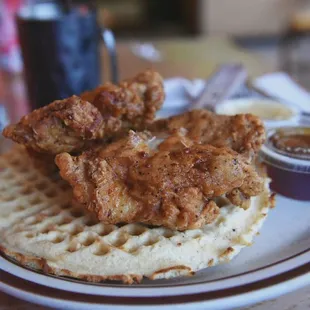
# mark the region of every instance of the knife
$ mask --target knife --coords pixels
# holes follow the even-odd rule
[[[191,102],[190,110],[197,109],[207,109],[213,111],[216,105],[222,102],[230,97],[245,83],[247,78],[247,74],[246,70],[243,65],[239,64],[224,64],[219,66],[216,70],[207,81],[206,85],[204,88],[194,101]]]

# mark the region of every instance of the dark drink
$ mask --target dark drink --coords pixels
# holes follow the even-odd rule
[[[21,9],[17,16],[18,31],[24,64],[24,70],[29,102],[31,109],[38,108],[50,103],[54,100],[68,97],[96,87],[100,82],[100,63],[99,46],[100,34],[97,22],[96,10],[86,5],[80,5],[72,7],[66,11],[61,5],[54,2],[48,3],[38,3],[33,5],[29,5]]]

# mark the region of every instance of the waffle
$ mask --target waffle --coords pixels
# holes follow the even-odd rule
[[[230,205],[223,200],[220,215],[215,222],[202,228],[183,232],[174,231],[161,227],[149,227],[141,224],[107,225],[100,222],[92,215],[78,205],[71,202],[72,194],[68,185],[56,175],[47,177],[34,168],[25,150],[21,147],[15,147],[8,153],[0,157],[0,252],[25,266],[51,274],[77,278],[89,281],[120,280],[126,283],[140,282],[145,277],[153,280],[193,274],[201,269],[230,261],[244,247],[250,245],[267,215],[271,202],[268,186],[269,182],[266,179],[266,189],[264,193],[252,199],[250,208],[246,210]]]

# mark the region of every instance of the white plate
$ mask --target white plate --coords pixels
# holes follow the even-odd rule
[[[178,309],[225,309],[244,306],[272,298],[306,285],[310,283],[310,203],[295,201],[279,196],[277,200],[277,207],[271,211],[262,229],[253,246],[242,250],[240,254],[229,264],[208,268],[189,278],[178,278],[170,280],[144,281],[138,285],[125,285],[113,282],[98,284],[93,284],[75,280],[44,275],[19,266],[0,256],[0,289],[19,298],[47,306],[72,309],[124,309],[151,308],[170,309],[172,305],[178,305]],[[174,97],[181,94],[177,90],[181,83],[173,81],[168,86],[168,95],[162,112],[162,116],[179,113],[186,108],[184,91],[182,97]]]
[[[1,257],[0,262],[0,268],[15,277],[5,276],[0,273],[0,288],[8,293],[27,300],[45,305],[56,306],[61,296],[65,296],[60,302],[70,308],[90,307],[94,309],[105,304],[109,309],[121,306],[124,310],[125,304],[128,309],[153,305],[157,308],[166,308],[172,304],[178,304],[181,309],[188,309],[191,305],[195,309],[221,309],[244,306],[275,297],[303,286],[310,284],[310,204],[306,202],[299,202],[279,196],[277,200],[277,207],[271,211],[263,227],[260,235],[256,237],[254,245],[245,249],[229,264],[210,268],[197,273],[194,277],[169,280],[145,281],[138,285],[129,286],[113,282],[98,284],[94,284],[62,278],[47,276],[21,267]],[[16,281],[15,276],[33,282],[29,285],[20,285],[21,281]],[[56,288],[62,290],[61,294],[54,291]]]

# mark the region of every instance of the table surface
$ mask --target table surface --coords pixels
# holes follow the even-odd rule
[[[198,38],[200,39],[164,40],[155,41],[154,44],[163,55],[163,60],[156,63],[137,57],[131,52],[131,47],[136,42],[124,42],[118,43],[118,54],[121,78],[126,78],[134,75],[138,72],[148,68],[153,68],[157,70],[166,78],[177,76],[189,78],[207,78],[215,69],[217,65],[227,62],[235,62],[244,64],[248,71],[250,76],[257,76],[268,72],[268,65],[264,63],[263,59],[236,47],[233,43],[226,39],[222,38]],[[18,118],[25,113],[26,109],[23,85],[21,77],[17,76],[13,77],[3,73],[0,77],[0,99],[7,107],[10,114],[10,118],[15,122]],[[306,287],[295,292],[290,293],[276,299],[265,302],[246,308],[248,310],[261,310],[265,309],[276,310],[290,310],[294,309],[303,310],[310,309],[310,287]],[[45,309],[45,307],[37,306],[12,297],[0,292],[0,310],[23,309],[23,310],[38,309]],[[103,49],[102,54],[102,81],[107,80],[109,75],[109,67],[104,65],[108,59],[106,53]]]

